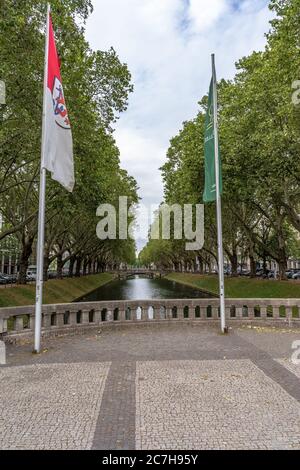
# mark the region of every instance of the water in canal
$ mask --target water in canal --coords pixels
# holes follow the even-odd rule
[[[193,298],[208,298],[212,296],[207,293],[197,289],[165,279],[154,279],[144,278],[140,276],[135,276],[134,278],[125,280],[115,280],[99,288],[80,299],[83,302],[109,300],[136,300],[159,299],[170,299]]]

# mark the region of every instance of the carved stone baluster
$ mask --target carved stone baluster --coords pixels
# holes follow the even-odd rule
[[[120,309],[119,312],[119,319],[121,322],[125,322],[126,316],[126,314],[124,309]]]
[[[23,316],[18,316],[16,317],[15,318],[15,328],[14,326],[15,331],[22,331],[24,328],[24,323]]]
[[[236,307],[236,316],[238,320],[239,318],[239,320],[243,318],[242,312],[243,314],[243,308],[241,306],[237,306],[239,307]]]
[[[148,321],[148,306],[142,306],[141,309],[141,320],[144,321]]]
[[[106,321],[108,322],[112,322],[113,320],[113,313],[111,309],[108,309],[107,312],[106,317]]]
[[[29,323],[28,328],[32,331],[34,331],[35,327],[35,313],[34,315],[33,313],[29,315]],[[42,318],[42,325],[44,324],[43,319],[43,315]]]
[[[279,307],[277,306],[273,306],[273,318],[277,319],[281,318],[280,317]]]
[[[45,313],[43,316],[43,326],[46,330],[47,329],[51,327],[51,313]]]
[[[77,322],[77,311],[72,310],[71,312],[70,310],[70,315],[69,324],[72,326],[76,326]]]
[[[218,312],[218,307],[214,306],[212,308],[212,319],[219,319]]]
[[[94,316],[94,320],[97,325],[101,323],[101,310],[95,309]]]
[[[2,333],[6,333],[7,331],[7,319],[5,318],[0,318],[0,334]]]
[[[83,310],[82,313],[82,324],[86,325],[89,324],[89,311],[87,310]]]
[[[64,312],[56,312],[56,327],[58,328],[62,328],[64,325]]]
[[[262,319],[266,319],[267,317],[267,306],[260,306],[260,314]]]
[[[293,317],[292,312],[292,308],[293,307],[289,306],[287,307],[286,308],[286,319],[290,327]]]
[[[250,320],[251,320],[255,318],[254,315],[254,307],[248,307],[248,316]]]

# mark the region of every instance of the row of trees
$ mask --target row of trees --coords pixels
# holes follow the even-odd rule
[[[135,260],[134,241],[100,241],[96,236],[96,208],[103,202],[117,205],[119,195],[128,196],[128,205],[138,202],[136,181],[120,167],[119,151],[113,136],[113,125],[119,114],[127,108],[128,96],[132,91],[131,76],[126,65],[121,63],[115,51],[92,51],[84,36],[85,23],[92,10],[91,0],[52,0],[51,5],[66,97],[73,133],[76,179],[76,187],[71,195],[48,177],[47,184],[45,257],[45,275],[51,262],[56,261],[59,275],[62,275],[63,266],[69,261],[71,274],[76,270],[76,274],[102,269],[109,265]],[[7,106],[0,106],[0,213],[4,222],[0,231],[0,243],[10,237],[17,241],[19,248],[19,282],[24,283],[29,260],[35,249],[38,217],[38,193],[41,139],[46,1],[29,0],[25,2],[7,0],[1,3],[0,18],[0,79],[6,82]]]
[[[238,255],[251,258],[251,274],[255,275],[256,262],[261,259],[265,265],[268,258],[278,263],[280,275],[284,279],[288,256],[300,256],[299,240],[300,222],[300,107],[292,102],[292,85],[300,76],[299,40],[300,36],[300,0],[271,0],[270,7],[276,14],[267,37],[267,44],[264,52],[255,52],[236,63],[237,72],[233,80],[222,80],[218,83],[220,142],[223,172],[223,213],[224,251],[231,264],[233,274],[237,273]],[[195,119],[184,123],[183,128],[171,141],[166,163],[161,169],[164,181],[165,201],[169,204],[201,203],[204,186],[204,123],[207,101],[206,95],[200,102],[200,111]],[[205,208],[205,245],[201,251],[194,253],[185,251],[185,241],[151,240],[139,256],[144,265],[153,262],[169,268],[192,265],[197,255],[201,268],[212,259],[217,259],[215,204],[208,204]]]

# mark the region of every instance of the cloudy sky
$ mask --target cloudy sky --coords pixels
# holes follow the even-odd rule
[[[268,0],[94,0],[94,12],[87,24],[87,38],[94,49],[107,49],[112,45],[122,61],[127,63],[132,75],[135,90],[130,99],[128,111],[121,116],[116,126],[115,138],[120,149],[122,166],[128,170],[136,179],[140,188],[139,193],[143,203],[147,205],[160,203],[163,196],[163,188],[159,168],[163,164],[170,140],[180,129],[183,121],[193,118],[198,110],[197,102],[208,90],[211,72],[210,56],[213,51],[216,55],[217,73],[219,78],[232,78],[235,70],[235,61],[255,50],[261,50],[265,43],[264,33],[268,31],[271,14],[268,8]]]

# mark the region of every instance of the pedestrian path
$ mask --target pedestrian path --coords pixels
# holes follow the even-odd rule
[[[149,327],[135,327],[80,336],[48,340],[43,343],[43,353],[37,356],[31,354],[31,344],[8,347],[8,365],[0,368],[0,449],[221,449],[300,449],[300,367],[291,362],[292,343],[300,338],[300,330],[293,331],[256,329],[238,329],[227,336],[220,335],[217,329],[188,325],[154,326]]]

